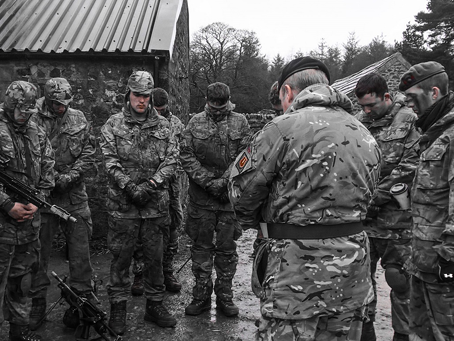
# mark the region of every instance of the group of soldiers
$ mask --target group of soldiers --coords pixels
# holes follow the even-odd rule
[[[106,206],[108,213],[108,248],[112,256],[107,292],[110,304],[109,328],[119,336],[126,332],[127,302],[131,294],[146,296],[144,319],[163,327],[174,327],[178,322],[162,302],[166,291],[177,292],[182,288],[173,273],[173,259],[178,250],[178,231],[183,219],[181,179],[184,172],[189,180],[187,215],[185,231],[191,240],[192,271],[195,279],[191,303],[185,307],[185,315],[198,315],[211,309],[213,290],[216,296],[216,308],[229,318],[240,313],[233,300],[232,284],[238,261],[236,242],[244,229],[257,229],[251,285],[260,302],[261,317],[258,323],[257,340],[375,340],[376,272],[379,260],[391,290],[393,340],[450,340],[453,336],[454,227],[451,183],[453,179],[454,159],[450,150],[454,135],[454,99],[444,67],[435,61],[413,65],[401,78],[399,92],[390,92],[384,77],[371,72],[359,80],[354,91],[363,110],[354,116],[351,99],[330,86],[330,75],[325,63],[310,57],[299,57],[288,63],[270,90],[270,102],[278,115],[254,135],[245,116],[235,112],[227,84],[216,82],[206,88],[206,107],[185,125],[170,111],[167,91],[155,87],[151,73],[137,70],[129,76],[122,111],[111,115],[101,129],[99,144],[109,181]],[[89,244],[93,228],[84,178],[94,165],[96,145],[90,124],[81,111],[71,108],[72,88],[65,78],[52,78],[44,85],[44,97],[38,98],[37,86],[21,80],[10,83],[0,110],[0,156],[8,161],[3,171],[39,191],[41,197],[67,211],[74,219],[68,221],[32,204],[4,186],[0,192],[0,322],[8,320],[10,341],[38,341],[42,338],[35,332],[45,319],[49,281],[47,273],[53,238],[59,228],[66,238],[69,263],[69,285],[80,296],[91,301],[95,300]],[[404,206],[389,192],[396,183],[405,186],[411,207]],[[62,320],[67,327],[76,328],[80,322],[77,307],[69,307]],[[217,279],[211,279],[214,267]]]

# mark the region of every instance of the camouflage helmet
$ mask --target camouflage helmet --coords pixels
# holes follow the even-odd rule
[[[230,98],[230,91],[229,87],[225,84],[220,82],[211,83],[207,88],[206,98],[212,108],[222,108],[226,107]]]
[[[152,76],[149,72],[145,71],[135,71],[129,77],[127,86],[129,91],[142,94],[150,95],[152,91],[154,85],[154,81]]]
[[[4,108],[9,112],[13,112],[17,106],[22,112],[29,112],[34,113],[38,111],[35,106],[38,95],[38,90],[36,86],[28,82],[24,81],[13,81],[8,87],[5,94]]]
[[[46,83],[44,87],[44,94],[46,101],[55,101],[64,105],[67,107],[73,98],[71,85],[69,83],[65,78],[50,78]]]

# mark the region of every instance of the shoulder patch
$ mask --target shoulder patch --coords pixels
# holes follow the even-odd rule
[[[248,169],[250,169],[252,166],[250,150],[250,146],[243,151],[241,155],[237,160],[238,160],[235,165],[236,168],[239,174],[240,174]]]

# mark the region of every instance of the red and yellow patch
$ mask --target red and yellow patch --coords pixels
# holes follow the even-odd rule
[[[239,173],[242,173],[246,168],[250,160],[250,159],[249,155],[245,152],[243,152],[243,153],[235,165]]]

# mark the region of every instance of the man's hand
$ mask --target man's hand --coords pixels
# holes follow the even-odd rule
[[[216,197],[220,197],[223,193],[227,191],[227,183],[226,179],[220,178],[218,179],[214,179],[208,182],[205,188],[207,192]]]
[[[14,206],[8,213],[10,216],[18,222],[23,222],[26,220],[31,220],[38,209],[38,207],[31,203],[27,204],[27,205],[17,202],[15,202]]]
[[[136,206],[142,207],[146,205],[151,198],[152,184],[147,182],[144,182],[138,185],[136,185],[131,181],[126,185],[125,189],[128,195]]]
[[[381,208],[378,206],[374,205],[370,205],[367,207],[367,211],[366,216],[368,218],[375,218],[377,217],[379,212]]]
[[[454,282],[454,262],[450,261],[447,260],[441,257],[439,257],[439,262],[438,266],[439,270],[439,277],[441,282]]]
[[[72,170],[67,173],[61,174],[59,174],[56,178],[54,191],[61,193],[65,192],[66,191],[76,182],[80,180],[80,174],[76,171]]]

